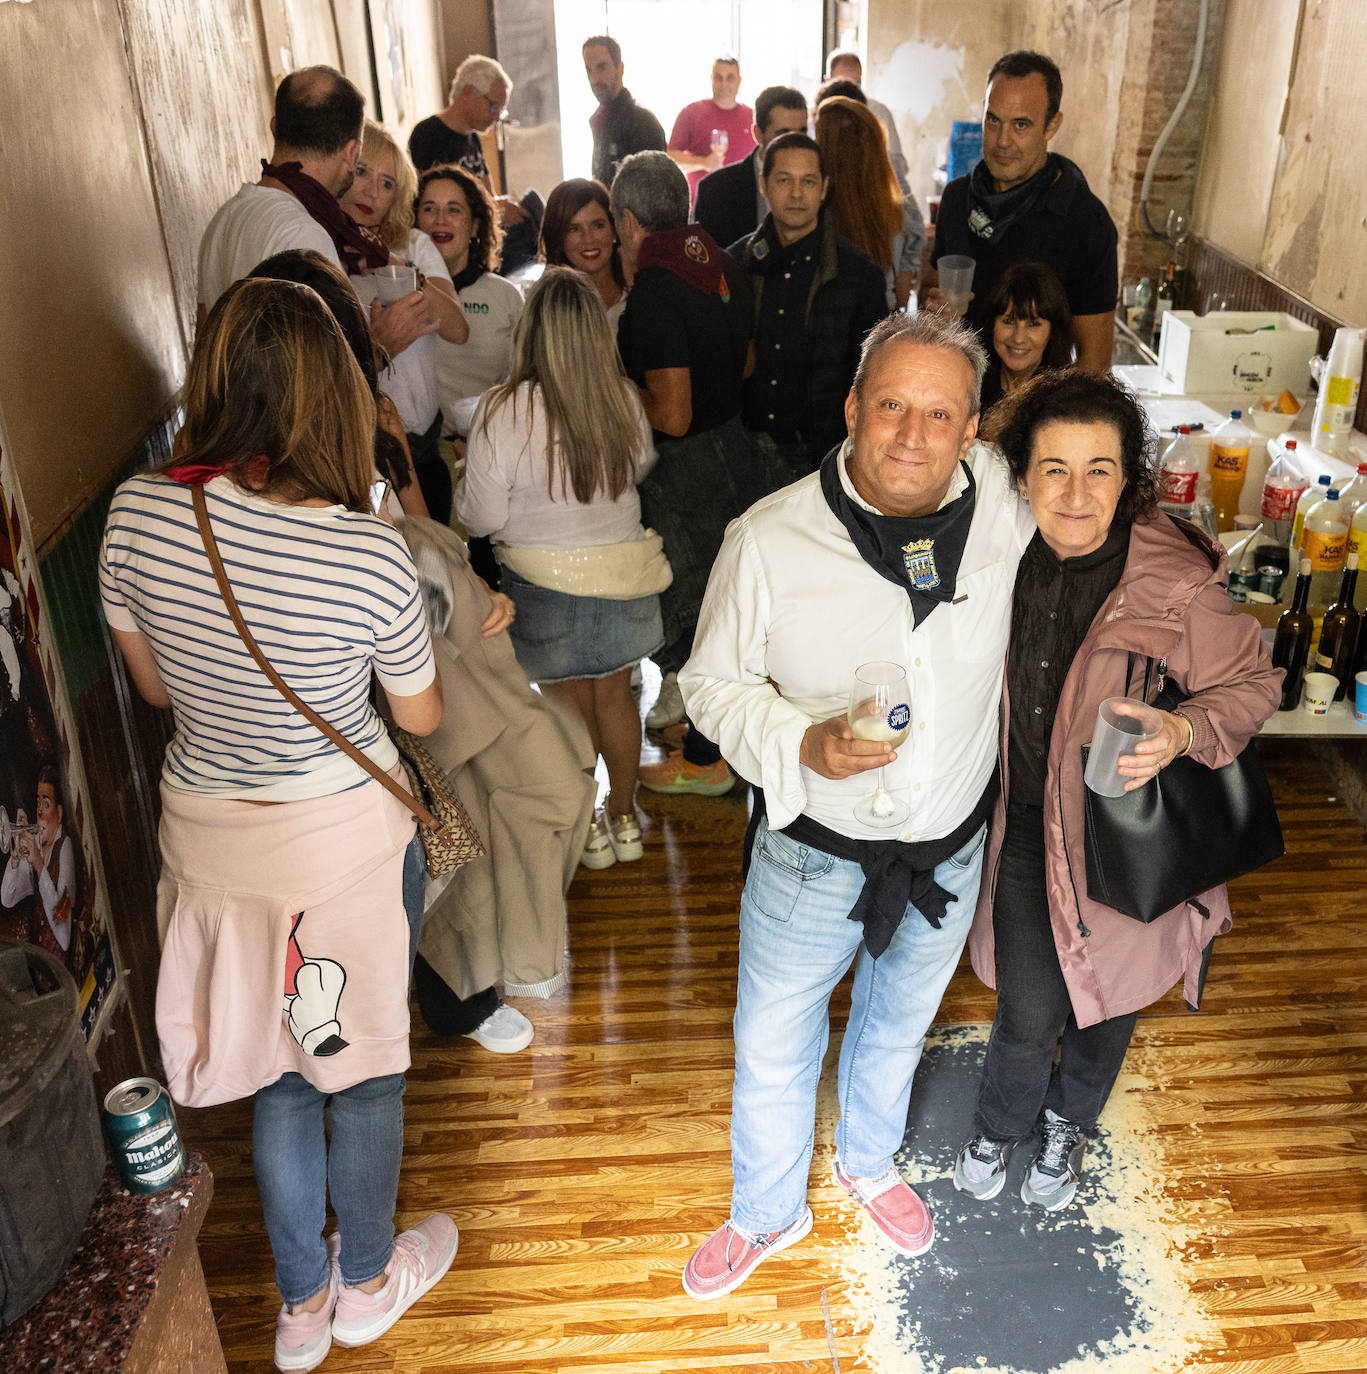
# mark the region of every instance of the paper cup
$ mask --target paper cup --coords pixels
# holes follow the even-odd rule
[[[1120,697],[1106,699],[1100,704],[1084,776],[1085,785],[1101,796],[1120,797],[1130,779],[1117,771],[1119,758],[1133,753],[1135,744],[1154,738],[1160,733],[1162,725],[1161,713],[1135,699]]]
[[[1360,722],[1367,723],[1367,672],[1357,674],[1355,681],[1355,718]]]
[[[1311,715],[1320,716],[1327,714],[1338,686],[1338,680],[1333,674],[1313,672],[1306,674],[1303,683],[1302,708]]]
[[[375,282],[378,296],[382,304],[389,305],[416,290],[416,273],[414,267],[387,265],[375,269],[371,275]]]

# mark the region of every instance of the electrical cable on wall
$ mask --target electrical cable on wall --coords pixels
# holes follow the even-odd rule
[[[1209,0],[1200,0],[1197,29],[1191,67],[1185,87],[1171,115],[1155,143],[1147,163],[1141,189],[1140,206],[1144,223],[1151,236],[1157,240],[1164,237],[1155,227],[1149,215],[1148,205],[1156,164],[1167,143],[1189,102],[1199,76],[1204,47],[1208,18]]]

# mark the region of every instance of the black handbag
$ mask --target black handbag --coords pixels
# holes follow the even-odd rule
[[[1286,853],[1272,794],[1253,740],[1230,763],[1214,769],[1185,756],[1177,757],[1144,786],[1117,797],[1100,796],[1084,786],[1086,880],[1089,898],[1146,923],[1208,890],[1257,869]],[[1172,684],[1161,683],[1166,664],[1159,663],[1160,690],[1152,705],[1169,712],[1187,698]],[[1147,659],[1142,699],[1147,699],[1155,661]],[[1131,652],[1126,681],[1127,693],[1136,655]],[[1083,745],[1084,768],[1088,747]]]

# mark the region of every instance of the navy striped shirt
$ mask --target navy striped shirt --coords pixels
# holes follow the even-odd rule
[[[177,732],[167,752],[162,779],[171,787],[215,796],[280,801],[328,795],[365,782],[367,775],[288,704],[256,666],[228,616],[196,527],[189,487],[146,473],[121,484],[111,506],[100,555],[100,589],[105,618],[114,630],[138,630],[147,638],[172,703]],[[395,695],[414,695],[432,684],[435,666],[413,564],[401,535],[380,518],[341,509],[288,506],[247,494],[220,476],[205,486],[209,516],[236,601],[262,652],[293,690],[335,728],[387,770],[397,761],[394,747],[369,701],[371,671]]]

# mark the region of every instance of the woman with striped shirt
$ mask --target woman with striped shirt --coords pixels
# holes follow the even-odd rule
[[[412,562],[398,532],[370,511],[375,405],[334,317],[311,288],[272,280],[243,280],[223,294],[200,332],[186,387],[186,418],[170,468],[127,480],[113,499],[99,562],[103,609],[139,693],[175,715],[161,782],[158,1031],[172,1097],[194,1107],[255,1095],[253,1159],[282,1298],[274,1352],[278,1369],[303,1372],[321,1363],[332,1343],[358,1346],[376,1338],[447,1271],[457,1247],[455,1225],[438,1213],[396,1239],[393,1224],[401,1153],[411,955],[422,904],[423,858],[410,813],[293,709],[259,671],[229,619],[196,524],[191,493],[201,486],[229,582],[254,639],[296,693],[396,779],[403,777],[396,751],[369,699],[376,678],[398,725],[422,735],[439,723],[443,705]],[[329,1192],[339,1234],[322,1238]]]

